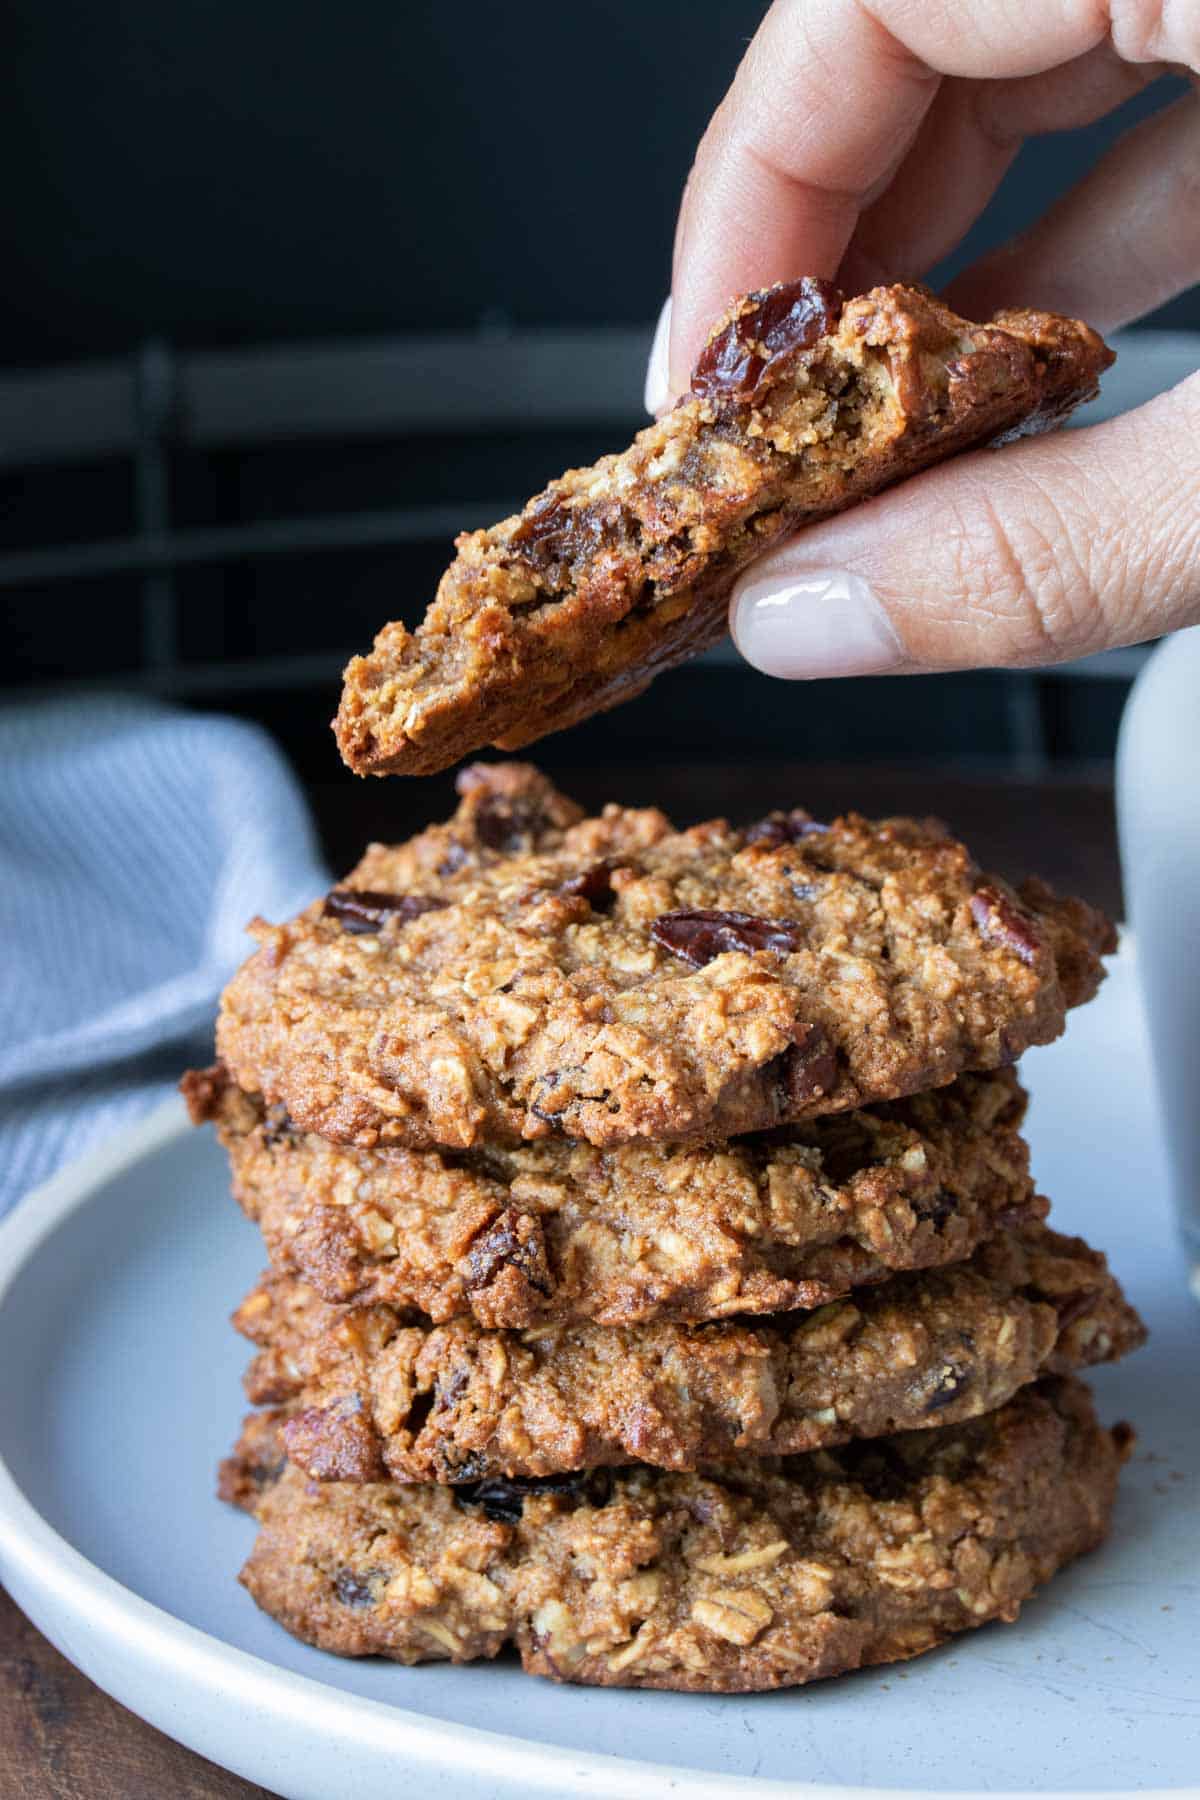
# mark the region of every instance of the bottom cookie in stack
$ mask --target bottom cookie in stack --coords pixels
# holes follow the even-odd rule
[[[527,1671],[574,1683],[721,1692],[778,1688],[918,1655],[955,1634],[996,1619],[1013,1620],[1026,1599],[1064,1564],[1099,1545],[1107,1533],[1120,1465],[1133,1437],[1127,1426],[1104,1430],[1080,1381],[1051,1378],[1023,1389],[998,1410],[971,1420],[783,1458],[674,1473],[641,1466],[522,1481],[493,1479],[462,1487],[311,1481],[282,1454],[282,1414],[256,1414],[222,1472],[221,1494],[256,1514],[262,1530],[240,1578],[259,1605],[304,1641],[344,1655],[381,1655],[404,1663],[487,1658],[514,1644]]]

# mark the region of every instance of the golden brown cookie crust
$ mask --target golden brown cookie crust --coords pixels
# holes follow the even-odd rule
[[[431,773],[490,743],[511,750],[642,692],[656,675],[696,655],[725,634],[727,596],[738,571],[775,541],[958,451],[1052,426],[1097,392],[1099,374],[1114,359],[1100,338],[1082,322],[1032,310],[1001,313],[988,325],[966,322],[924,288],[896,284],[844,302],[829,284],[805,280],[741,299],[714,333],[696,369],[692,393],[620,454],[560,477],[516,515],[487,530],[464,534],[424,621],[413,633],[397,622],[383,627],[370,654],[348,664],[335,729],[343,758],[358,774]]]
[[[874,824],[853,814],[824,826],[795,811],[735,832],[721,819],[679,833],[659,811],[610,808],[590,820],[526,765],[475,766],[459,776],[462,802],[453,820],[397,847],[373,845],[344,886],[286,925],[254,924],[259,947],[223,994],[217,1051],[241,1087],[285,1108],[300,1129],[368,1149],[386,1143],[457,1148],[563,1136],[606,1147],[636,1139],[706,1143],[930,1089],[965,1071],[1000,1067],[1062,1031],[1066,1008],[1090,998],[1102,976],[1100,956],[1116,943],[1111,925],[1092,909],[1030,880],[1018,891],[980,871],[965,848],[934,822],[891,818]]]
[[[1101,1256],[1079,1240],[1035,1226],[999,1233],[961,1266],[903,1275],[812,1312],[694,1327],[666,1324],[618,1328],[584,1325],[487,1332],[465,1318],[434,1328],[385,1307],[331,1308],[301,1282],[269,1275],[235,1313],[235,1324],[261,1348],[246,1385],[253,1402],[296,1408],[284,1431],[290,1457],[315,1479],[454,1483],[494,1476],[543,1476],[634,1461],[682,1471],[740,1456],[789,1455],[847,1441],[951,1423],[994,1409],[1044,1373],[1067,1373],[1126,1354],[1143,1340],[1143,1329]]]
[[[1025,1600],[1067,1561],[1098,1546],[1106,1534],[1129,1429],[1101,1430],[1082,1384],[1052,1380],[1024,1390],[1003,1408],[976,1421],[767,1464],[682,1475],[637,1468],[525,1495],[508,1483],[468,1489],[308,1483],[294,1467],[275,1480],[262,1424],[223,1468],[223,1492],[244,1504],[256,1500],[261,1532],[240,1578],[259,1605],[302,1640],[343,1655],[382,1655],[404,1663],[489,1657],[515,1642],[527,1671],[581,1684],[731,1693],[795,1685],[868,1665],[907,1659],[990,1619],[1014,1620]]]
[[[815,1307],[895,1272],[959,1262],[1001,1225],[1044,1215],[1048,1203],[1033,1194],[1027,1149],[1019,1131],[1027,1100],[1011,1070],[966,1077],[933,1092],[711,1148],[634,1143],[606,1151],[562,1140],[449,1154],[388,1147],[361,1151],[295,1130],[285,1112],[243,1092],[219,1066],[184,1078],[195,1121],[213,1120],[231,1159],[235,1197],[262,1231],[273,1267],[302,1279],[329,1303],[380,1301],[443,1321],[469,1313],[483,1327],[522,1327],[587,1319],[606,1325],[705,1319]]]

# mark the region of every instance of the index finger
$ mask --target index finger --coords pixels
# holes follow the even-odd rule
[[[1078,0],[1056,0],[1032,10],[1021,0],[918,0],[809,0],[775,0],[753,40],[726,97],[704,136],[686,189],[676,241],[671,342],[672,392],[682,391],[703,341],[734,295],[804,274],[835,276],[863,207],[886,186],[910,146],[944,75],[993,79],[1039,72],[1078,56],[1109,35],[1104,8]]]

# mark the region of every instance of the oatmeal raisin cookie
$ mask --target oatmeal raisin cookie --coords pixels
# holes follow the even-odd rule
[[[1004,311],[986,325],[962,320],[925,288],[897,284],[845,301],[829,283],[807,279],[743,297],[714,332],[693,376],[691,393],[622,453],[560,477],[513,518],[464,536],[422,624],[412,633],[401,623],[386,624],[370,652],[348,664],[335,730],[343,758],[358,774],[432,773],[490,742],[511,750],[642,692],[656,675],[694,656],[725,635],[728,594],[739,571],[776,541],[956,452],[1051,426],[1094,393],[1113,356],[1093,330],[1076,320],[1036,311]]]
[[[234,1323],[261,1348],[246,1383],[252,1401],[296,1408],[284,1431],[290,1456],[316,1479],[454,1483],[494,1476],[538,1476],[634,1461],[681,1470],[742,1455],[792,1454],[846,1441],[958,1421],[994,1409],[1042,1373],[1066,1373],[1131,1352],[1145,1333],[1101,1255],[1080,1241],[1037,1226],[998,1234],[961,1266],[903,1275],[812,1312],[704,1325],[544,1326],[525,1331],[487,1331],[465,1318],[435,1328],[383,1306],[331,1308],[302,1283],[271,1275],[241,1304]]]
[[[297,1130],[282,1109],[243,1092],[219,1066],[185,1076],[184,1088],[196,1122],[212,1119],[231,1158],[236,1199],[261,1228],[274,1268],[301,1278],[329,1303],[381,1301],[443,1321],[468,1313],[489,1329],[588,1319],[611,1325],[673,1319],[687,1321],[811,1308],[896,1271],[958,1262],[1002,1225],[1044,1216],[1048,1203],[1034,1194],[1020,1128],[1026,1098],[1011,1070],[964,1077],[924,1095],[822,1118],[715,1147],[633,1142],[607,1150],[556,1138],[518,1147],[490,1146],[454,1153],[387,1146],[364,1151]]]
[[[721,819],[678,832],[659,811],[610,807],[591,820],[525,765],[477,766],[459,775],[462,802],[454,819],[396,847],[373,845],[345,883],[288,924],[252,926],[260,946],[223,993],[217,1052],[242,1088],[286,1109],[297,1128],[365,1149],[385,1144],[459,1149],[564,1136],[604,1147],[641,1139],[707,1142],[926,1090],[969,1070],[995,1069],[1062,1031],[1066,1009],[1093,995],[1116,936],[1102,915],[1032,879],[1017,890],[979,870],[966,848],[935,822],[850,816],[822,824],[795,810],[735,831]]]
[[[294,1467],[275,1477],[261,1421],[223,1469],[225,1496],[256,1509],[262,1529],[240,1578],[258,1604],[299,1638],[340,1655],[382,1655],[402,1663],[487,1658],[514,1642],[528,1672],[582,1684],[729,1693],[786,1687],[869,1665],[908,1659],[988,1620],[1014,1621],[1023,1603],[1067,1561],[1098,1546],[1107,1533],[1119,1467],[1132,1439],[1128,1427],[1102,1430],[1082,1384],[1052,1380],[1024,1390],[1003,1408],[974,1421],[785,1460],[683,1475],[638,1468],[535,1483],[482,1482],[470,1489],[310,1483]]]

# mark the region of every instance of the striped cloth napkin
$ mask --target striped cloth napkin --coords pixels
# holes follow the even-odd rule
[[[250,916],[288,917],[328,886],[305,803],[283,758],[262,730],[245,723],[183,712],[152,701],[112,697],[10,707],[0,717],[0,1214],[64,1162],[149,1110],[170,1092],[183,1066],[208,1052],[218,991],[249,949],[243,930]]]

